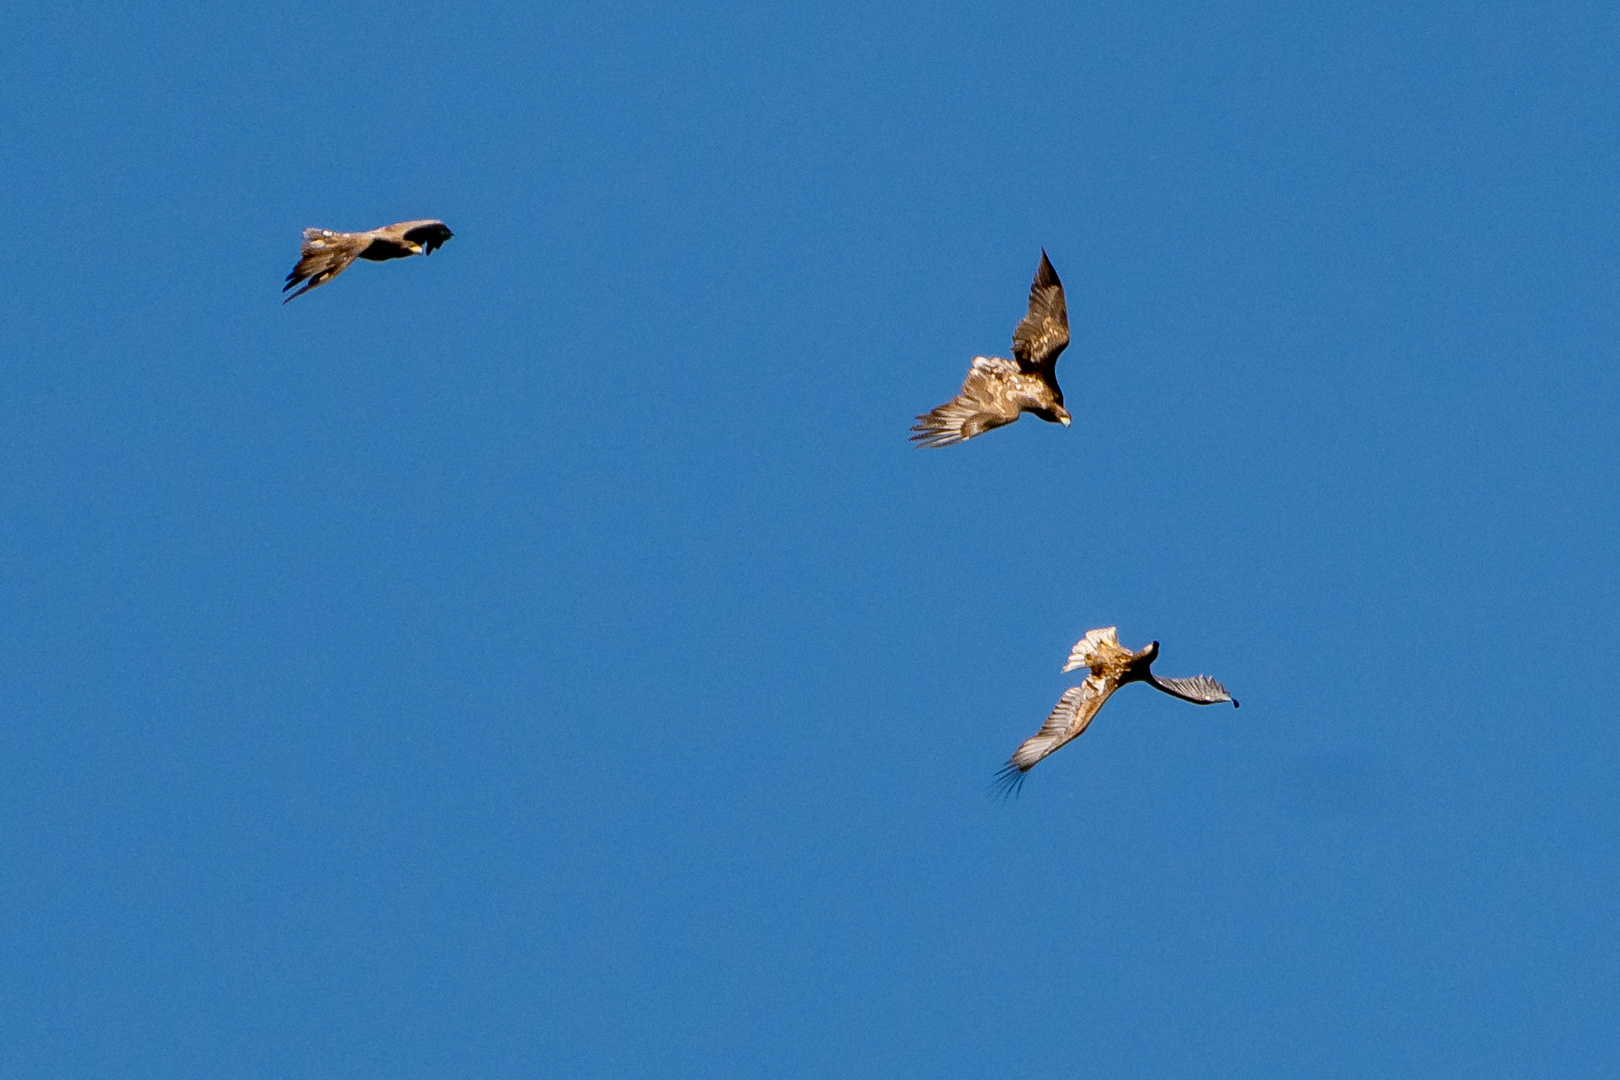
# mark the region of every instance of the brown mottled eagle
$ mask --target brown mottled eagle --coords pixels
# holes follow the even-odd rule
[[[1081,685],[1066,690],[1038,732],[1020,745],[996,778],[1005,794],[1016,793],[1031,767],[1083,733],[1115,690],[1130,682],[1145,682],[1163,692],[1198,705],[1209,705],[1230,701],[1236,708],[1238,704],[1218,681],[1202,674],[1189,678],[1159,678],[1149,670],[1159,651],[1159,642],[1152,642],[1140,652],[1133,653],[1118,644],[1115,627],[1092,629],[1073,648],[1063,672],[1087,666],[1091,672]]]
[[[1070,340],[1064,289],[1044,250],[1029,293],[1029,311],[1013,334],[1013,360],[997,357],[975,357],[959,395],[916,419],[911,440],[923,446],[944,446],[962,442],[993,428],[1015,422],[1022,412],[1029,412],[1046,421],[1069,426],[1072,417],[1063,405],[1063,395],[1055,377],[1055,362]]]
[[[412,220],[364,232],[350,233],[311,228],[303,230],[301,258],[287,277],[283,292],[307,280],[303,287],[285,299],[284,303],[328,282],[349,267],[356,258],[379,261],[431,253],[454,235],[443,222],[436,220]]]

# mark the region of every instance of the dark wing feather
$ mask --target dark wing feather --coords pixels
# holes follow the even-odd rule
[[[372,235],[380,239],[391,240],[402,244],[407,243],[421,244],[425,253],[438,248],[453,235],[449,228],[441,221],[434,219],[418,219],[391,224],[373,231]]]
[[[1164,692],[1195,704],[1208,705],[1231,701],[1236,708],[1237,703],[1220,682],[1206,675],[1198,675],[1190,678],[1164,678],[1153,675],[1150,679],[1152,685]]]
[[[1019,375],[1016,365],[1000,357],[976,357],[959,394],[951,400],[916,418],[911,440],[923,446],[945,446],[961,442],[994,428],[1017,421],[1021,406],[1014,400],[1009,378]]]
[[[1021,769],[1010,762],[997,771],[992,782],[992,791],[1003,799],[1016,798],[1020,793],[1028,773],[1028,769]]]
[[[430,254],[455,235],[443,222],[434,220],[416,224],[404,233],[404,239],[422,246],[425,254]]]
[[[1022,370],[1031,373],[1039,373],[1050,382],[1054,381],[1055,362],[1070,340],[1065,294],[1061,283],[1043,248],[1040,262],[1029,293],[1029,312],[1014,331],[1013,352]]]
[[[441,221],[428,219],[396,223],[371,231],[372,242],[369,248],[361,253],[361,257],[373,261],[384,261],[421,254],[429,254],[453,235]]]
[[[287,277],[284,292],[304,282],[303,287],[285,299],[285,303],[320,285],[324,284],[345,270],[372,242],[369,234],[343,233],[313,228],[304,230],[300,259]]]

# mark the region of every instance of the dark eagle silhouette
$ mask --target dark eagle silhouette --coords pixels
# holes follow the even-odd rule
[[[1066,690],[1038,732],[1020,745],[996,778],[1004,794],[1016,793],[1032,766],[1082,734],[1114,691],[1129,682],[1145,682],[1163,692],[1198,705],[1209,705],[1230,701],[1236,708],[1238,704],[1218,681],[1202,674],[1189,678],[1159,678],[1149,670],[1160,649],[1157,640],[1135,654],[1119,645],[1115,627],[1092,629],[1073,648],[1063,672],[1087,666],[1091,672],[1081,685]]]
[[[1069,426],[1072,417],[1063,405],[1063,395],[1055,377],[1055,362],[1070,340],[1065,297],[1061,283],[1044,250],[1029,293],[1029,312],[1013,331],[1013,360],[997,357],[975,357],[959,395],[916,419],[911,440],[923,446],[944,446],[962,442],[989,430],[1016,421],[1022,412],[1029,412],[1046,421]]]
[[[365,232],[350,233],[311,228],[303,230],[301,258],[287,277],[284,292],[304,282],[303,287],[285,299],[284,303],[331,280],[348,268],[356,258],[375,261],[429,254],[454,235],[444,222],[426,219],[402,222]]]

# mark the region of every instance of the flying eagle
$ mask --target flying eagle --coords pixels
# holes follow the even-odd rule
[[[975,357],[959,395],[916,419],[911,440],[923,446],[944,446],[962,442],[993,428],[1012,423],[1027,411],[1048,422],[1070,425],[1071,415],[1063,406],[1063,395],[1055,377],[1055,361],[1070,341],[1066,304],[1062,285],[1044,250],[1029,293],[1029,312],[1014,330],[1012,360],[999,357]]]
[[[436,220],[412,220],[364,232],[350,233],[311,228],[303,230],[301,258],[287,277],[284,292],[307,280],[303,287],[285,299],[284,303],[328,282],[349,267],[356,258],[377,261],[429,254],[454,235],[443,222]]]
[[[1160,649],[1156,640],[1135,654],[1118,645],[1115,626],[1090,630],[1073,648],[1063,672],[1087,666],[1091,672],[1083,683],[1066,691],[1036,734],[1022,742],[996,778],[1004,794],[1016,793],[1028,772],[1034,765],[1083,733],[1115,690],[1129,682],[1144,682],[1168,694],[1202,706],[1230,701],[1236,708],[1238,704],[1218,681],[1202,674],[1189,678],[1159,678],[1149,670]]]

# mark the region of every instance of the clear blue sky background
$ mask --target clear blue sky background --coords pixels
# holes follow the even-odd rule
[[[0,16],[0,196],[11,236],[0,313],[0,1074],[22,1078],[1600,1076],[1620,1053],[1620,720],[1616,711],[1620,16],[1611,4],[894,4],[274,5],[35,5]],[[950,451],[911,448],[910,418],[954,392],[973,353],[1005,352],[1043,244],[1066,282],[1075,340],[1059,365],[1074,428],[1027,421]],[[1085,629],[1113,623],[1130,646],[1161,639],[1163,673],[1217,675],[1245,707],[1202,710],[1132,687],[1005,805],[986,795],[991,775],[1070,683],[1058,667]],[[441,216],[458,235],[430,259],[363,265],[285,308],[278,301],[302,227],[363,228]]]

